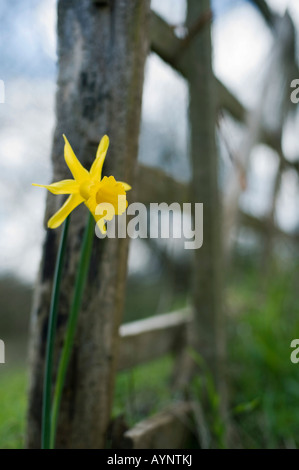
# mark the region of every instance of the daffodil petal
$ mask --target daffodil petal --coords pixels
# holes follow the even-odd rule
[[[58,182],[50,184],[51,185],[44,185],[32,183],[33,187],[34,186],[45,188],[55,195],[60,194],[71,194],[75,193],[79,191],[79,187],[78,183],[74,180],[70,179],[66,180],[62,180]]]
[[[126,192],[127,191],[128,191],[132,189],[132,187],[128,184],[124,182],[120,181],[117,181],[117,182],[122,184],[122,185]]]
[[[52,229],[56,228],[61,225],[66,218],[78,205],[82,203],[84,199],[78,194],[71,194],[66,201],[62,207],[49,219],[48,223],[48,227]]]
[[[90,175],[92,179],[100,181],[101,177],[102,169],[106,155],[109,145],[109,139],[107,135],[104,135],[101,140],[97,150],[96,157],[91,167],[90,171]]]
[[[89,178],[89,173],[81,164],[75,155],[65,135],[63,133],[63,137],[65,141],[64,154],[65,159],[66,163],[70,170],[75,180],[79,182],[81,182]]]

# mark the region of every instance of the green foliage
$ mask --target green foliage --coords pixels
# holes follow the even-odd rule
[[[175,399],[171,390],[171,375],[173,368],[173,359],[170,355],[162,359],[154,361],[148,364],[137,367],[134,370],[120,373],[117,377],[113,410],[113,416],[117,416],[124,413],[126,421],[130,427],[143,418],[158,411],[172,400]],[[8,371],[2,370],[0,378],[0,449],[18,449],[24,447],[24,436],[26,411],[27,373],[24,367],[18,367]]]
[[[8,371],[6,365],[1,366],[0,385],[0,401],[1,405],[0,410],[0,449],[16,449],[23,448],[24,444],[25,415],[26,413],[26,401],[27,375],[24,368],[19,368]]]
[[[173,359],[170,355],[163,358],[141,366],[136,367],[135,369],[118,374],[116,384],[113,412],[113,417],[124,413],[127,424],[131,426],[140,420],[154,413],[159,411],[171,401],[174,397],[171,388],[171,376],[173,368]]]
[[[258,398],[256,398],[246,403],[242,403],[236,406],[235,407],[233,410],[233,414],[237,415],[243,413],[248,413],[254,411],[260,403],[260,399]]]
[[[228,309],[233,314],[229,320],[229,338],[228,342],[231,383],[231,393],[238,445],[243,447],[262,448],[299,447],[298,427],[299,419],[298,401],[299,397],[299,366],[290,361],[290,345],[292,338],[299,338],[299,310],[297,280],[297,267],[272,265],[270,275],[254,267],[245,269],[242,265],[234,273],[230,289],[231,304]]]
[[[213,376],[203,358],[194,350],[190,348],[188,352],[198,367],[198,372],[192,380],[190,388],[190,395],[192,400],[196,400],[200,403],[203,410],[205,424],[210,435],[210,440],[209,447],[214,448],[219,448],[223,449],[225,446],[225,426],[221,417],[220,406],[220,397],[217,391]]]

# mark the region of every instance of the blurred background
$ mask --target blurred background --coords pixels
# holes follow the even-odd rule
[[[228,358],[231,392],[231,409],[238,431],[238,445],[242,447],[299,447],[298,429],[299,367],[290,362],[290,341],[299,336],[299,309],[297,300],[299,224],[298,204],[299,200],[298,173],[299,169],[298,108],[290,100],[292,79],[299,78],[297,41],[299,22],[299,5],[297,0],[267,0],[269,7],[277,26],[273,27],[264,9],[247,0],[214,0],[212,33],[214,73],[252,116],[247,126],[222,111],[218,117],[219,178],[224,212],[226,258],[225,310],[228,318]],[[31,186],[31,182],[46,183],[51,181],[51,144],[55,121],[56,57],[56,0],[7,1],[3,0],[0,6],[1,29],[0,38],[0,78],[5,82],[5,103],[0,105],[0,192],[1,198],[0,223],[0,290],[1,300],[0,337],[6,343],[6,364],[0,366],[0,448],[22,447],[26,406],[28,325],[32,293],[38,269],[44,235],[43,221],[46,193]],[[188,89],[185,80],[152,52],[147,59],[144,90],[139,159],[148,165],[161,168],[180,181],[188,182],[190,178],[188,155]],[[171,240],[167,244],[154,240],[133,240],[130,247],[128,284],[124,322],[176,309],[187,304],[190,290],[190,259],[179,240]],[[128,414],[133,422],[157,407],[157,402],[167,401],[167,374],[170,358],[151,366],[120,377],[115,396],[115,412],[123,408],[122,395],[130,395]],[[185,0],[152,0],[152,8],[181,34],[186,12]],[[154,378],[149,390],[142,390],[143,377],[150,372]],[[242,192],[234,191],[234,179],[242,179]]]

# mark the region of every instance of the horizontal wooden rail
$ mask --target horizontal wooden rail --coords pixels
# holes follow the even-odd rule
[[[190,310],[188,308],[172,312],[125,324],[120,327],[119,333],[121,338],[118,367],[119,371],[125,370],[158,358],[172,352],[178,352],[186,344],[187,326],[190,321]]]
[[[173,202],[177,202],[181,205],[186,202],[190,201],[188,184],[178,181],[165,173],[163,170],[150,167],[143,165],[139,165],[138,170],[139,181],[141,182],[140,186],[138,185],[137,198],[138,202],[142,202],[144,204],[148,204],[151,202],[156,202],[158,203],[165,202],[170,205]],[[271,228],[274,235],[289,241],[299,242],[299,233],[287,233],[269,221],[265,218],[259,218],[244,212],[245,211],[239,211],[241,225],[245,225],[254,229],[262,234],[266,234],[269,229],[269,224],[271,224]]]
[[[297,243],[299,242],[299,233],[294,232],[290,233],[284,231],[275,225],[271,219],[263,218],[259,218],[247,213],[240,211],[239,213],[240,217],[240,221],[241,225],[251,228],[262,235],[266,235],[270,232],[275,236],[285,240]]]
[[[138,423],[131,429],[125,432],[123,439],[123,448],[130,449],[184,449],[188,443],[192,438],[194,434],[194,426],[192,423],[192,405],[186,402],[180,402],[172,405],[157,414]]]
[[[186,202],[190,202],[190,191],[189,184],[176,180],[161,169],[148,166],[140,163],[138,167],[137,190],[137,196],[136,200],[146,205],[152,202],[165,202],[170,205],[173,202],[178,202],[181,204]]]

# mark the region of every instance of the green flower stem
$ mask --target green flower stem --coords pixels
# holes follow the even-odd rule
[[[91,213],[89,213],[89,218],[85,230],[78,269],[76,278],[74,291],[69,318],[67,326],[65,341],[63,347],[59,364],[54,394],[51,421],[51,426],[50,447],[52,450],[55,446],[55,442],[58,416],[63,389],[64,387],[66,374],[72,350],[76,329],[79,311],[80,311],[85,284],[89,268],[94,232],[94,219]]]
[[[45,371],[43,395],[42,424],[42,449],[49,449],[50,443],[51,404],[52,375],[53,371],[53,356],[57,319],[59,295],[64,261],[66,244],[69,222],[69,216],[64,224],[60,240],[56,263],[53,284],[52,294],[50,308],[48,329],[47,338],[47,344],[45,366]]]

